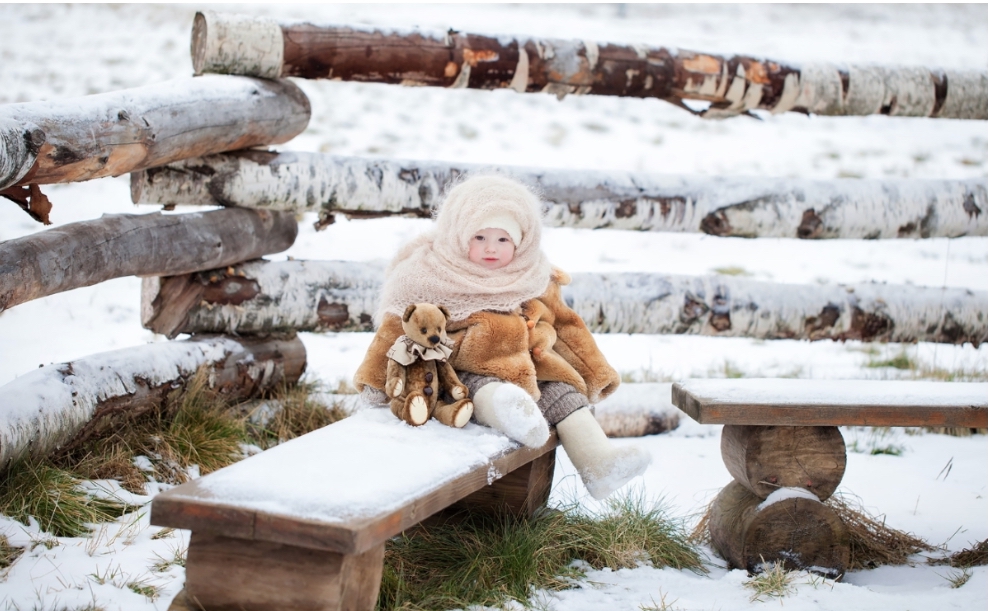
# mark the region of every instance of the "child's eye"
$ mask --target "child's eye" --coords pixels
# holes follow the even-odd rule
[[[475,240],[482,241],[484,240],[484,236],[480,235],[478,235],[474,237]]]
[[[509,238],[501,237],[500,239],[499,237],[499,242],[503,242],[502,243],[510,241],[509,240]]]

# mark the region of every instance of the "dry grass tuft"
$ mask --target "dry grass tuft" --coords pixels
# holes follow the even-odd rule
[[[14,547],[10,545],[7,537],[3,535],[0,535],[0,570],[3,570],[11,566],[16,559],[23,553],[24,549],[20,547]]]
[[[793,583],[798,573],[787,571],[780,560],[769,565],[763,565],[761,572],[742,584],[752,590],[751,602],[763,602],[765,598],[782,598],[788,596],[796,591]]]
[[[910,556],[921,551],[933,551],[933,547],[925,541],[908,533],[886,526],[884,519],[873,516],[866,512],[857,498],[844,493],[837,492],[824,503],[833,508],[848,529],[850,542],[850,556],[847,570],[860,570],[885,565],[897,565],[906,564]]]
[[[648,564],[704,571],[699,555],[687,542],[680,522],[668,519],[661,508],[647,506],[641,497],[628,496],[611,504],[607,511],[598,515],[581,514],[574,508],[544,510],[531,520],[473,512],[447,515],[444,520],[436,520],[387,542],[384,576],[377,609],[420,609],[467,608],[476,605],[500,608],[512,600],[525,604],[533,589],[561,590],[570,587],[584,572],[573,563],[578,559],[586,566],[619,568]]]
[[[928,562],[935,565],[948,565],[954,568],[961,568],[965,569],[980,566],[988,565],[988,538],[969,548],[964,549],[944,558],[934,559],[930,559]]]
[[[80,481],[69,472],[46,463],[32,460],[23,460],[12,465],[0,481],[0,514],[27,524],[29,517],[34,517],[42,530],[61,537],[79,537],[91,533],[88,524],[110,521],[122,516],[130,507],[120,502],[92,497],[79,487]]]
[[[265,449],[305,434],[346,418],[349,414],[338,404],[326,405],[312,398],[321,391],[322,385],[318,382],[304,382],[291,386],[283,386],[268,396],[264,401],[254,405],[252,409],[244,414],[248,436],[252,442]]]

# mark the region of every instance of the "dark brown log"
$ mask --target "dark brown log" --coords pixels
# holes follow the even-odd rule
[[[752,379],[695,379],[673,384],[672,402],[696,421],[705,424],[785,426],[872,426],[988,428],[988,383],[905,381]]]
[[[34,102],[4,105],[0,110],[0,190],[16,185],[39,184],[80,181],[107,176],[114,176],[191,157],[264,145],[286,142],[303,131],[312,113],[307,98],[297,86],[289,81],[211,75],[207,78],[183,79],[117,92],[46,102]]]
[[[454,510],[465,509],[473,511],[506,511],[513,515],[521,517],[531,517],[547,503],[551,489],[555,464],[555,448],[523,466],[475,492],[450,507]]]
[[[28,236],[0,243],[0,311],[30,300],[124,276],[153,276],[181,274],[224,266],[282,251],[290,247],[296,238],[298,226],[291,213],[240,209],[227,209],[200,213],[177,215],[150,214],[142,215],[105,215],[100,219],[70,224]]]
[[[743,177],[693,177],[615,172],[488,166],[440,161],[371,159],[299,152],[276,152],[248,150],[187,160],[131,175],[131,200],[139,204],[235,206],[319,213],[318,228],[330,224],[337,213],[354,219],[401,215],[429,218],[440,201],[444,187],[467,173],[496,171],[533,186],[542,196],[546,225],[674,232],[702,232],[719,236],[750,237],[795,237],[803,239],[863,238],[876,239],[988,235],[988,187],[988,179],[952,180],[815,180]]]
[[[281,385],[296,383],[306,368],[306,349],[299,338],[235,339],[220,337],[200,337],[193,340],[151,344],[94,355],[73,361],[45,366],[23,375],[0,388],[0,469],[25,456],[45,456],[57,450],[68,452],[77,445],[112,428],[118,417],[128,418],[159,408],[167,397],[183,386],[204,367],[209,374],[209,388],[232,400],[244,400]]]
[[[611,274],[577,273],[563,291],[564,298],[595,333],[693,334],[769,339],[848,340],[903,342],[925,341],[958,344],[970,342],[977,346],[988,338],[988,292],[876,284],[840,285],[784,285],[726,276],[697,277],[630,273]],[[384,271],[382,265],[339,261],[291,261],[274,263],[259,261],[234,266],[232,270],[214,270],[189,277],[146,279],[141,318],[147,328],[169,336],[191,332],[250,333],[297,330],[314,331],[370,330]]]
[[[317,611],[373,611],[377,601],[383,569],[384,547],[383,543],[361,554],[349,555],[282,544],[225,537],[203,532],[192,532],[186,564],[184,597],[193,603],[192,608],[220,611],[273,611],[294,610]]]
[[[721,436],[721,451],[724,462],[734,479],[762,500],[780,488],[804,488],[814,493],[822,501],[830,497],[840,483],[846,468],[846,447],[839,429],[834,427],[749,426],[741,425],[725,425]]]
[[[684,99],[708,100],[713,104],[702,116],[721,118],[761,109],[779,112],[790,110],[832,115],[879,114],[988,119],[988,71],[942,71],[938,69],[853,65],[807,64],[802,66],[746,56],[723,56],[663,47],[469,34],[451,30],[445,34],[307,24],[283,24],[209,12],[197,13],[193,28],[192,54],[195,71],[315,78],[476,89],[512,88],[520,92],[546,92],[562,97],[570,93],[659,98],[681,105]]]
[[[746,569],[750,573],[760,573],[767,563],[781,562],[786,570],[805,570],[838,579],[843,576],[849,560],[850,548],[847,529],[834,510],[813,498],[798,496],[783,499],[776,502],[763,501],[738,482],[732,481],[716,497],[711,507],[709,526],[712,545],[717,552],[730,563],[730,567]]]

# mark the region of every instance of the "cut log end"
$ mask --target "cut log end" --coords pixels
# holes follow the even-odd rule
[[[734,568],[742,568],[752,573],[760,572],[766,564],[780,563],[788,570],[806,570],[836,579],[842,577],[848,565],[850,552],[848,531],[834,510],[814,499],[801,496],[789,497],[767,505],[738,482],[734,481],[723,489],[712,505],[710,517],[710,533],[713,546]]]
[[[801,488],[811,491],[821,500],[829,498],[840,483],[846,469],[846,446],[838,427],[753,426],[737,425],[725,425],[721,439],[721,452],[726,465],[733,478],[762,500],[780,488]]]

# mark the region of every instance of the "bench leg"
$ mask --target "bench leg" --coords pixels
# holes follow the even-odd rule
[[[373,611],[377,602],[383,569],[384,544],[359,555],[347,555],[275,543],[232,538],[193,531],[186,564],[185,604],[188,608],[209,611]]]
[[[453,507],[474,510],[506,510],[517,516],[530,517],[548,501],[555,467],[555,448],[459,501]]]

